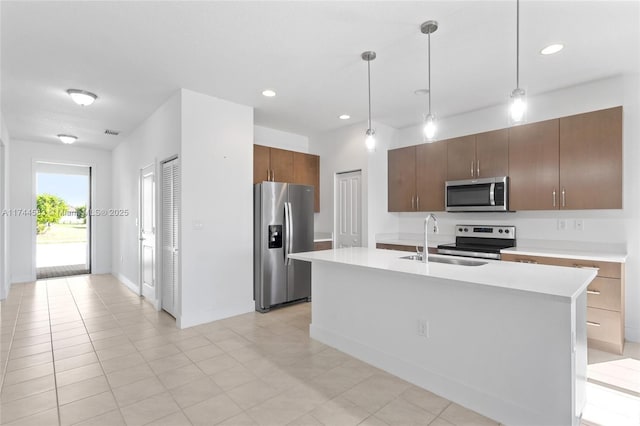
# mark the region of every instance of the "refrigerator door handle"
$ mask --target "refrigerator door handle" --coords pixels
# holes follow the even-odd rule
[[[284,251],[285,265],[288,266],[290,261],[288,256],[290,252],[291,246],[291,229],[292,231],[291,222],[290,202],[284,202],[284,211],[285,233],[285,238]]]

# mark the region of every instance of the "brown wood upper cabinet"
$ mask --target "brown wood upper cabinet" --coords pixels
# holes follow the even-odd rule
[[[622,106],[603,110],[565,117],[559,119],[560,146],[560,207],[564,209],[622,209]]]
[[[597,209],[622,209],[622,107],[614,108],[509,128],[509,154],[510,210]]]
[[[459,180],[501,176],[507,176],[509,169],[508,146],[508,133],[507,128],[493,131],[446,140],[440,143],[447,143],[447,180]]]
[[[258,145],[254,145],[254,184],[266,181],[271,181],[302,184],[314,186],[314,199],[315,203],[314,210],[320,212],[319,193],[319,156],[315,155]]]
[[[315,155],[297,152],[293,152],[293,183],[314,186],[315,191],[314,192],[314,211],[319,212],[320,208],[319,190],[320,186],[320,178],[319,164],[320,160],[319,156]]]
[[[388,212],[424,211],[444,211],[444,185],[446,178],[446,167],[447,145],[441,142],[396,149],[388,151]]]
[[[510,210],[548,210],[559,209],[559,119],[545,121],[516,126],[509,129],[509,176],[510,180],[509,201]]]

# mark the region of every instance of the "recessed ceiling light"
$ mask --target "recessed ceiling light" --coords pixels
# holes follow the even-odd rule
[[[545,55],[549,55],[554,54],[560,51],[564,48],[564,44],[552,44],[547,46],[540,51],[541,54]]]
[[[350,115],[344,114],[343,114],[339,116],[339,119],[343,120],[347,120],[351,118]]]
[[[74,102],[82,106],[86,106],[90,105],[97,99],[97,95],[93,93],[87,91],[76,89],[68,89],[67,92]]]
[[[276,96],[276,92],[275,91],[270,89],[267,89],[262,92],[262,94],[263,96],[268,97],[272,97]]]
[[[65,144],[71,144],[75,142],[78,138],[77,137],[72,135],[58,134],[57,136],[60,140],[62,142]]]
[[[428,89],[418,89],[414,91],[414,94],[420,96],[426,95],[430,92],[429,91]]]

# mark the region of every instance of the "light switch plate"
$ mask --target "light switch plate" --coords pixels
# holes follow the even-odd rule
[[[563,231],[567,229],[567,223],[566,219],[558,219],[557,225],[557,229]]]

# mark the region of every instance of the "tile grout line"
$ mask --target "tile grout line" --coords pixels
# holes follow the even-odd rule
[[[15,316],[13,327],[11,334],[11,338],[9,343],[9,347],[7,353],[7,358],[5,362],[4,368],[2,370],[2,374],[0,378],[0,390],[3,389],[4,385],[5,378],[7,373],[8,365],[10,358],[11,351],[13,347],[14,343],[14,338],[16,331],[18,318],[20,314],[22,306],[22,298],[24,291],[22,287],[18,305]],[[9,296],[7,293],[7,298]]]
[[[55,354],[53,340],[53,335],[51,319],[51,312],[49,300],[49,285],[48,280],[45,280],[44,284],[46,292],[46,296],[48,317],[50,338],[50,343],[52,359],[52,363],[54,383],[56,400],[56,407],[57,413],[58,425],[61,425],[61,420],[59,400],[57,379],[55,358]]]

